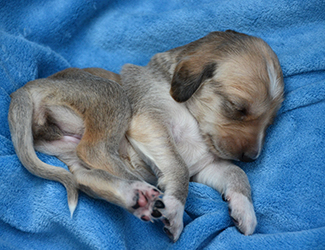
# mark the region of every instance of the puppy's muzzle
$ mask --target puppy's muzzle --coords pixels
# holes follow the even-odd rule
[[[257,159],[260,154],[261,149],[262,145],[262,142],[255,137],[249,138],[240,138],[232,136],[227,136],[229,137],[223,137],[219,142],[219,148],[221,148],[224,153],[229,156],[230,159],[235,160],[246,162],[251,162]]]

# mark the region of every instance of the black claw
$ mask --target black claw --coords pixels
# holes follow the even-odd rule
[[[164,217],[163,222],[166,226],[170,226],[170,222],[166,217],[165,219]]]
[[[222,197],[223,201],[227,202],[227,200],[224,193],[223,195],[222,193]]]
[[[151,214],[153,217],[158,218],[162,216],[162,214],[157,210],[155,208]]]
[[[170,230],[165,227],[163,228],[164,232],[168,235],[169,239],[170,237],[173,241],[174,239],[173,235],[170,231]]]
[[[165,207],[164,203],[160,200],[157,200],[155,203],[154,207],[162,209],[162,208],[166,208]]]
[[[238,225],[239,224],[237,220],[232,217],[231,217],[233,222],[234,222],[235,225]]]

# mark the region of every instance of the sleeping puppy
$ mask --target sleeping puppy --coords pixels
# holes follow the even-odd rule
[[[272,122],[283,99],[283,76],[277,57],[270,47],[261,39],[232,31],[212,33],[191,43],[154,56],[146,67],[127,64],[123,68],[120,76],[102,69],[92,68],[82,70],[74,68],[67,69],[44,79],[33,80],[13,93],[9,113],[10,129],[14,146],[20,161],[32,173],[40,177],[61,182],[67,188],[69,208],[72,214],[77,205],[79,189],[91,196],[119,205],[144,221],[162,220],[165,225],[164,230],[173,241],[177,240],[182,232],[184,205],[187,197],[189,180],[205,184],[215,188],[229,204],[229,212],[240,232],[246,235],[253,233],[257,223],[251,197],[250,185],[244,172],[230,161],[253,161],[260,155],[266,129]],[[35,154],[35,150],[55,156],[68,165],[70,171],[43,163]]]

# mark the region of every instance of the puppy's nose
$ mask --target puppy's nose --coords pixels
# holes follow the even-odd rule
[[[249,153],[247,152],[242,153],[242,154],[239,160],[245,162],[251,162],[255,160],[258,156],[258,152],[256,151],[252,152]]]

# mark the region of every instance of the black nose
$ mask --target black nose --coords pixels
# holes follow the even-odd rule
[[[239,160],[245,162],[251,162],[255,160],[257,158],[258,154],[257,152],[249,153],[244,152],[241,156]]]
[[[251,162],[255,160],[253,159],[248,156],[244,154],[243,154],[240,159],[240,161],[245,162]]]

